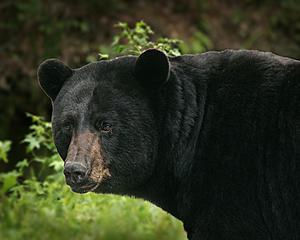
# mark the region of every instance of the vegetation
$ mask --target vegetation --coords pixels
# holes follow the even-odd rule
[[[178,56],[182,54],[182,49],[184,45],[183,41],[176,39],[165,38],[151,39],[154,33],[150,26],[143,21],[140,21],[134,24],[136,25],[132,28],[129,27],[128,23],[120,22],[114,26],[121,31],[113,37],[113,41],[111,45],[107,47],[100,47],[100,52],[97,59],[94,55],[87,56],[87,62],[92,62],[98,60],[103,60],[108,59],[110,56],[114,57],[120,55],[137,55],[141,54],[145,50],[151,48],[155,48],[165,52],[169,56]]]

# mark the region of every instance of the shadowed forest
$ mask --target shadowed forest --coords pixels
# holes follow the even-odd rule
[[[102,0],[78,1],[36,0],[20,1],[2,0],[0,4],[0,165],[0,239],[42,239],[84,239],[186,239],[182,225],[179,221],[147,202],[139,200],[113,196],[101,196],[93,194],[79,195],[71,192],[64,182],[62,171],[62,163],[57,154],[52,141],[50,120],[51,114],[51,103],[38,86],[36,73],[38,65],[47,58],[59,58],[74,69],[90,62],[126,54],[135,54],[148,47],[156,46],[160,47],[171,55],[177,55],[191,53],[200,53],[211,50],[236,49],[254,49],[271,52],[300,60],[300,0],[247,0],[243,1],[225,0],[151,0]]]

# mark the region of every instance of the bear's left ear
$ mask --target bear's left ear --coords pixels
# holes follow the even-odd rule
[[[135,68],[135,73],[138,80],[146,87],[151,89],[155,88],[159,88],[163,83],[167,82],[170,74],[170,65],[169,60],[166,54],[159,50],[155,49],[149,49],[145,51],[137,58]]]
[[[52,101],[54,101],[64,83],[68,78],[72,76],[73,72],[73,70],[58,59],[48,59],[41,64],[38,69],[38,80],[41,87],[45,93],[49,96]]]

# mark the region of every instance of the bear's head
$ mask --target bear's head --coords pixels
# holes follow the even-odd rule
[[[159,138],[159,130],[154,108],[155,94],[169,78],[170,66],[168,58],[163,52],[153,49],[146,51],[137,57],[132,56],[122,57],[107,61],[92,63],[77,69],[72,69],[59,60],[51,59],[47,60],[41,64],[38,70],[38,77],[40,86],[52,101],[53,110],[52,115],[52,129],[55,144],[60,155],[64,162],[64,172],[67,184],[71,186],[73,191],[82,193],[90,191],[112,193],[126,193],[145,184],[152,175],[156,165],[156,157]]]

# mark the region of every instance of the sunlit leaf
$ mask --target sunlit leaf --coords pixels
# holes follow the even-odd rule
[[[11,141],[0,141],[0,160],[2,160],[7,163],[8,161],[7,155],[11,147]]]
[[[21,173],[23,170],[23,169],[29,166],[28,160],[27,159],[23,159],[25,160],[19,161],[16,165],[16,166],[19,170]]]
[[[0,176],[0,180],[1,186],[0,191],[2,194],[7,192],[10,188],[18,184],[17,179],[20,175],[20,173],[14,170],[7,173],[1,173]]]

